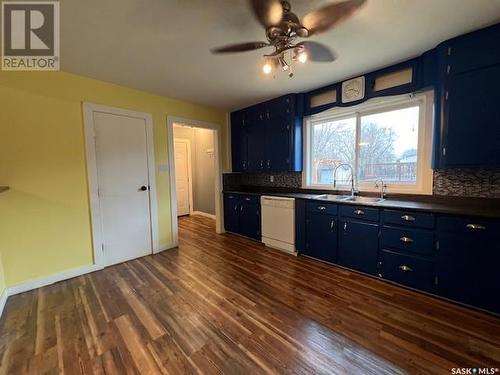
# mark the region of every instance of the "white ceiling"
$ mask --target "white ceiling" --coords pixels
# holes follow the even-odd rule
[[[309,63],[298,67],[292,80],[284,74],[275,77],[264,77],[260,70],[262,50],[235,55],[214,56],[208,50],[213,47],[238,42],[265,40],[263,28],[252,17],[246,1],[242,0],[61,0],[61,60],[62,70],[159,94],[228,110],[239,108],[286,93],[305,91],[339,81],[348,77],[380,68],[418,55],[446,39],[500,21],[500,0],[369,0],[366,6],[352,18],[332,31],[312,39],[330,45],[341,57],[331,64]],[[300,16],[332,0],[291,0],[293,10]]]

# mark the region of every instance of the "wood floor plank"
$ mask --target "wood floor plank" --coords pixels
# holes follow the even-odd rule
[[[9,298],[0,323],[0,374],[333,374],[449,374],[452,367],[500,367],[500,321],[498,317],[394,286],[344,269],[301,257],[295,257],[269,249],[257,242],[230,234],[216,235],[213,219],[195,216],[180,219],[179,248],[135,260]]]

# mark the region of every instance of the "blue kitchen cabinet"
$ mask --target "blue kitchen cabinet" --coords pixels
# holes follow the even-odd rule
[[[232,155],[232,166],[234,172],[245,172],[248,168],[248,163],[247,159],[248,149],[247,122],[247,111],[236,111],[231,114],[231,133]]]
[[[248,171],[255,172],[264,171],[266,158],[266,140],[265,136],[266,130],[266,125],[265,112],[258,107],[247,110],[248,119],[247,128],[248,152],[247,150],[248,166]]]
[[[444,138],[443,142],[442,159],[445,167],[500,167],[500,105],[500,64],[486,68],[463,73],[450,77],[446,85],[445,104],[443,110],[445,125],[443,131]]]
[[[239,202],[240,196],[237,194],[224,194],[224,226],[226,230],[231,232],[238,233],[239,231],[239,208],[240,200]]]
[[[435,214],[400,210],[383,209],[382,214],[382,226],[380,234],[380,248],[378,268],[379,277],[416,289],[433,292],[435,285],[435,237],[434,233],[435,223]]]
[[[339,243],[337,263],[345,267],[373,275],[377,274],[379,227],[378,223],[365,222],[348,219],[343,219],[340,221],[339,236]]]
[[[454,38],[444,43],[447,49],[446,53],[448,57],[448,62],[450,66],[449,73],[453,75],[459,74],[500,64],[500,49],[498,45],[500,38],[500,23],[477,31]]]
[[[439,168],[463,168],[500,167],[500,108],[498,104],[500,100],[500,45],[500,24],[491,27],[458,37],[445,42],[437,47],[437,75],[435,91],[435,120],[436,124],[434,138],[434,165]]]
[[[261,240],[261,221],[260,202],[258,196],[242,196],[240,202],[240,229],[239,233],[243,235],[257,240]]]
[[[261,226],[260,203],[260,197],[257,195],[252,195],[228,193],[224,193],[224,226],[226,231],[242,235],[251,238],[259,240],[261,239]]]
[[[306,239],[305,248],[302,254],[325,261],[334,263],[337,261],[338,231],[337,205],[324,204],[313,202],[308,202],[306,216]]]
[[[239,123],[241,114],[244,114],[244,136],[242,141],[236,126],[237,133],[231,137],[232,147],[233,171],[245,172],[286,171],[302,171],[302,104],[301,95],[291,94],[232,113],[231,120]],[[246,161],[245,168],[239,167]]]
[[[380,255],[380,260],[378,266],[379,277],[395,282],[399,284],[426,291],[432,291],[434,287],[435,279],[434,262],[428,258],[403,254],[399,252],[384,249]]]
[[[439,216],[438,221],[437,235],[438,239],[437,274],[437,294],[453,300],[492,311],[500,312],[500,283],[498,277],[498,266],[500,262],[500,221],[494,220],[454,216]]]

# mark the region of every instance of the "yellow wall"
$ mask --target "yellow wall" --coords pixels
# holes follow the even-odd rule
[[[2,259],[2,255],[0,252],[0,296],[2,295],[6,287],[6,285],[4,275],[4,271]]]
[[[92,264],[93,260],[84,142],[82,102],[89,102],[153,114],[157,181],[160,245],[172,242],[171,234],[169,172],[158,172],[158,165],[168,163],[166,117],[170,115],[219,124],[223,130],[223,154],[224,168],[228,166],[226,113],[218,110],[119,86],[63,72],[0,72],[0,185],[10,185],[11,190],[0,195],[0,251],[3,255],[6,284],[11,286],[33,279]]]

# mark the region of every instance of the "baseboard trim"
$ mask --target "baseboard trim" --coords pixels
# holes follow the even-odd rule
[[[27,281],[8,288],[7,289],[7,295],[8,297],[25,292],[49,285],[62,281],[100,270],[104,268],[100,265],[94,264],[95,265],[86,266],[78,268],[73,269],[56,274],[45,277],[38,278]]]
[[[165,244],[161,244],[157,250],[152,253],[157,254],[163,251],[172,249],[178,247],[178,243],[173,242],[171,243]]]
[[[5,288],[0,297],[0,317],[2,316],[4,308],[6,304],[8,296],[8,288]]]
[[[193,213],[191,214],[195,215],[207,217],[215,220],[216,219],[216,215],[211,214],[200,211],[193,211]]]

